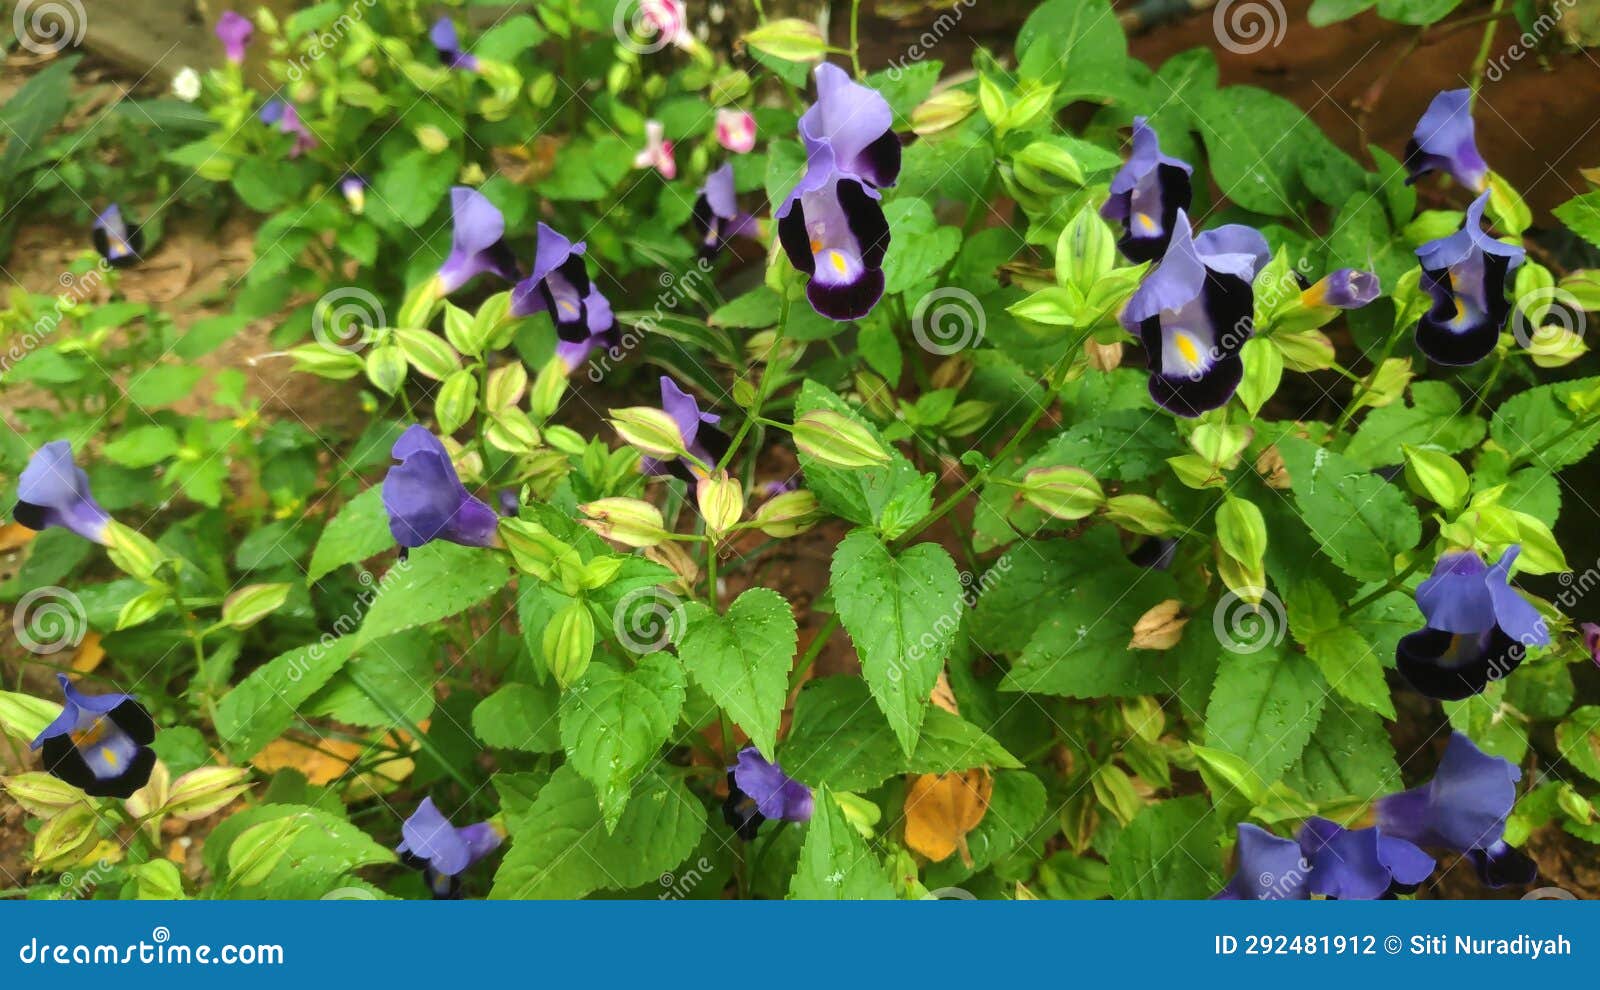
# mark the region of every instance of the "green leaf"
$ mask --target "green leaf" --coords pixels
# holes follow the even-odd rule
[[[1487,427],[1482,418],[1470,413],[1455,389],[1445,382],[1419,381],[1411,385],[1411,404],[1396,402],[1369,412],[1344,452],[1344,457],[1368,469],[1401,464],[1404,457],[1402,448],[1405,443],[1415,443],[1420,436],[1431,446],[1451,455],[1467,450],[1482,440]]]
[[[890,243],[883,262],[887,293],[904,292],[939,273],[961,247],[962,237],[959,228],[939,225],[929,205],[921,198],[897,197],[883,209],[890,228]]]
[[[230,866],[230,875],[223,885],[231,895],[239,898],[316,899],[342,883],[347,874],[364,866],[396,863],[396,853],[344,819],[317,808],[293,804],[264,804],[232,815],[213,829],[205,844],[203,858],[214,873],[221,874],[224,863]],[[243,843],[254,846],[249,834],[258,829],[257,838],[275,838],[270,849],[248,857],[256,866],[250,872],[253,883],[243,889],[229,889],[227,885],[240,879],[231,874],[232,864],[245,858],[249,850],[234,851]]]
[[[1310,660],[1296,653],[1269,646],[1247,654],[1224,651],[1206,715],[1206,744],[1243,758],[1266,785],[1274,784],[1298,758],[1314,729],[1326,699],[1328,683]]]
[[[1395,719],[1395,710],[1384,675],[1384,660],[1358,630],[1347,623],[1341,613],[1341,603],[1327,587],[1313,578],[1292,585],[1286,600],[1289,628],[1334,690],[1347,699],[1391,719]]]
[[[777,755],[787,774],[808,784],[850,791],[868,791],[894,776],[906,774],[939,774],[979,767],[1018,768],[1022,764],[980,728],[937,706],[928,708],[914,751],[906,756],[888,722],[869,710],[871,695],[865,682],[854,676],[834,676],[813,680],[801,691],[795,703],[791,728]]]
[[[1575,233],[1596,246],[1600,246],[1600,190],[1590,190],[1553,209],[1553,214]]]
[[[324,685],[348,660],[355,645],[352,637],[340,637],[325,643],[313,643],[283,653],[254,670],[217,703],[215,725],[219,739],[239,761],[252,757],[293,723],[302,704]]]
[[[403,630],[418,627],[459,613],[491,597],[509,581],[509,570],[503,555],[490,550],[436,541],[412,550],[407,561],[398,563],[384,574],[361,627],[354,635],[358,643],[367,643]]]
[[[1307,14],[1307,19],[1312,26],[1320,28],[1355,16],[1373,6],[1377,0],[1314,0]]]
[[[797,900],[891,900],[895,898],[894,889],[882,864],[848,820],[827,788],[818,788],[814,795],[815,811],[807,827],[797,869],[791,881],[788,897]]]
[[[1108,0],[1050,0],[1034,9],[1017,33],[1015,47],[1018,57],[1018,75],[1024,80],[1057,85],[1056,101],[1072,98],[1101,98],[1116,95],[1118,81],[1127,74],[1127,40]]]
[[[1600,376],[1528,388],[1516,394],[1498,405],[1490,425],[1491,438],[1515,461],[1526,460],[1547,471],[1554,471],[1578,462],[1588,455],[1600,438],[1600,420],[1574,430],[1577,420],[1565,403],[1566,396],[1600,387]]]
[[[718,308],[707,318],[710,325],[739,329],[762,329],[776,325],[780,316],[781,300],[777,293],[763,285],[739,296]]]
[[[932,690],[960,626],[965,609],[963,587],[953,561],[941,547],[931,543],[920,544],[896,556],[869,531],[857,529],[842,539],[833,556],[830,586],[838,612],[860,658],[863,676],[906,755],[914,754]]]
[[[1461,4],[1462,0],[1377,0],[1378,14],[1386,20],[1411,25],[1427,25],[1436,23],[1454,10]]]
[[[641,659],[633,670],[624,671],[603,662],[591,663],[582,678],[562,692],[559,706],[560,736],[571,765],[596,788],[608,832],[614,831],[627,803],[632,785],[669,736],[682,708],[685,695],[685,677],[675,657],[658,651]]]
[[[797,629],[792,611],[785,598],[771,589],[755,587],[740,595],[722,616],[699,602],[686,607],[687,624],[677,650],[690,677],[742,728],[767,760],[774,759],[777,734],[787,692],[787,677],[797,649]]]
[[[1317,726],[1296,764],[1285,773],[1285,783],[1312,802],[1332,802],[1350,799],[1365,803],[1382,794],[1396,791],[1403,787],[1393,748],[1381,719],[1373,713],[1353,706],[1338,698],[1331,698],[1324,708]]]
[[[175,431],[167,427],[153,424],[133,428],[105,446],[103,453],[110,460],[125,467],[136,468],[147,468],[167,459],[177,453],[181,443]]]
[[[1147,807],[1119,832],[1108,856],[1113,897],[1124,900],[1169,899],[1207,899],[1223,886],[1218,857],[1219,827],[1205,798],[1199,795],[1165,801]]]
[[[882,434],[835,394],[813,380],[807,379],[802,385],[795,407],[796,419],[814,411],[825,410],[845,416],[864,428],[890,455],[890,464],[859,469],[843,469],[827,465],[804,453],[798,457],[808,486],[828,512],[861,525],[879,525],[892,535],[905,531],[931,510],[931,475],[924,476],[902,455],[883,440]]]
[[[641,778],[615,830],[606,832],[593,787],[569,764],[555,770],[530,809],[510,822],[511,843],[496,873],[490,899],[572,899],[603,889],[624,890],[650,883],[679,864],[695,849],[706,827],[706,810],[683,784],[653,772]]]
[[[420,724],[430,718],[435,706],[434,688],[437,677],[438,646],[427,631],[413,630],[375,642],[353,657],[335,678],[304,707],[304,715],[329,717],[348,724],[390,729],[408,721]],[[397,724],[396,711],[405,717]]]
[[[1562,758],[1593,780],[1600,781],[1600,706],[1584,706],[1575,710],[1557,726],[1556,739]]]
[[[1302,196],[1297,174],[1301,145],[1314,127],[1294,103],[1265,90],[1248,86],[1233,86],[1205,94],[1194,113],[1205,141],[1214,178],[1230,200],[1247,209],[1270,216],[1292,216]]]
[[[1393,557],[1415,547],[1421,536],[1420,522],[1413,506],[1397,487],[1346,458],[1299,438],[1286,438],[1278,444],[1289,474],[1297,508],[1311,533],[1333,562],[1351,576],[1368,581],[1386,580],[1393,574]]]
[[[381,497],[381,486],[372,486],[344,504],[324,528],[314,549],[307,573],[307,583],[313,583],[338,567],[366,559],[395,545]]]
[[[484,744],[491,747],[538,753],[558,753],[562,747],[558,729],[558,710],[559,692],[552,683],[545,686],[516,683],[505,684],[477,705],[472,714],[473,731]]]

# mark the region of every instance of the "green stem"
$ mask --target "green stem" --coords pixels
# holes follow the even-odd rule
[[[789,682],[789,692],[793,693],[800,684],[841,622],[840,614],[835,611],[818,631],[790,675]]]
[[[781,299],[779,321],[770,350],[758,381],[754,406],[741,424],[718,465],[718,469],[726,469],[752,427],[758,422],[766,400],[773,367],[781,358],[781,350],[789,319],[791,302],[786,290]]]
[[[1474,60],[1470,87],[1474,103],[1481,88],[1490,53],[1499,23],[1498,15],[1503,7],[1504,0],[1494,0],[1490,13],[1491,15],[1485,26],[1478,52]]]
[[[1406,579],[1422,567],[1422,560],[1420,556],[1415,559],[1403,570],[1381,586],[1355,602],[1346,610],[1346,614],[1355,614],[1385,595],[1404,589]]]
[[[859,19],[861,0],[852,0],[850,26],[850,55],[853,67],[853,73],[858,80],[864,78],[860,60],[859,31]]]
[[[402,711],[396,708],[390,700],[382,695],[357,672],[349,670],[348,675],[352,683],[389,718],[405,728],[419,748],[429,754],[445,771],[452,778],[470,794],[476,792],[476,787],[463,775],[419,726]]]
[[[1401,328],[1397,326],[1390,332],[1381,355],[1373,365],[1373,369],[1366,378],[1361,381],[1351,398],[1350,402],[1336,423],[1335,430],[1339,431],[1345,428],[1360,409],[1361,401],[1370,390],[1377,377],[1378,372],[1391,355],[1401,335]]]

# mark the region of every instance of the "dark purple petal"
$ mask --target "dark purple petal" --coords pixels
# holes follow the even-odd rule
[[[92,229],[92,236],[97,251],[114,267],[127,267],[137,262],[143,246],[142,230],[137,226],[126,223],[118,205],[113,203],[97,216]]]
[[[1122,223],[1123,233],[1118,247],[1129,260],[1139,262],[1155,260],[1165,253],[1178,212],[1189,207],[1192,197],[1191,178],[1192,168],[1187,162],[1161,154],[1157,133],[1142,116],[1133,120],[1132,150],[1128,160],[1112,179],[1108,201],[1101,208],[1101,217]]]
[[[96,543],[106,544],[106,528],[112,517],[92,497],[87,476],[73,461],[70,445],[67,441],[52,441],[37,450],[18,478],[17,503],[13,510],[14,520],[30,529],[41,530],[51,527],[65,528]]]
[[[404,432],[392,449],[392,456],[401,463],[390,468],[383,482],[382,499],[388,513],[391,533],[402,548],[420,547],[435,539],[471,546],[488,546],[492,544],[498,523],[497,515],[489,506],[469,494],[461,483],[448,454],[440,441],[424,427],[414,424]]]
[[[1138,544],[1128,555],[1129,560],[1137,566],[1164,571],[1172,566],[1180,540],[1171,538],[1150,537]]]
[[[815,168],[824,173],[837,170],[856,176],[878,188],[892,186],[897,179],[901,163],[901,145],[892,130],[893,114],[887,102],[877,91],[856,82],[842,68],[823,62],[815,70],[817,101],[800,117],[799,128],[808,159],[808,169]]]
[[[776,213],[781,243],[795,267],[811,276],[807,286],[808,300],[819,314],[840,321],[866,317],[883,293],[885,282],[881,266],[891,237],[877,191],[840,171],[821,176],[809,170]]]
[[[156,728],[147,710],[127,694],[90,695],[79,693],[64,674],[57,675],[64,699],[62,713],[32,742],[31,749],[42,750],[45,769],[93,797],[127,797],[146,783],[156,760],[148,745],[154,740]]]
[[[1325,306],[1348,310],[1362,307],[1374,301],[1382,291],[1377,274],[1353,268],[1341,268],[1329,274],[1302,293],[1302,301],[1309,306]]]
[[[692,217],[702,257],[712,258],[727,241],[736,236],[757,236],[757,226],[752,216],[739,210],[732,166],[726,164],[708,175],[697,196],[692,213]]]
[[[462,185],[451,189],[451,199],[453,226],[451,251],[438,273],[442,290],[447,294],[460,288],[479,274],[492,273],[507,281],[515,282],[517,278],[514,259],[503,242],[505,228],[504,217],[488,198],[476,190]]]
[[[237,64],[243,61],[254,30],[252,22],[246,17],[232,10],[223,12],[219,18],[215,30],[216,35],[223,45],[226,58],[231,62]]]
[[[1430,875],[1435,864],[1433,859],[1406,840],[1385,836],[1376,828],[1350,830],[1322,817],[1312,817],[1305,822],[1299,834],[1299,846],[1312,867],[1310,881],[1311,893],[1346,900],[1373,900],[1385,897],[1395,886],[1410,887],[1419,884]]]
[[[429,798],[424,798],[414,813],[402,825],[402,841],[396,850],[404,861],[415,868],[423,869],[429,887],[436,897],[447,898],[456,896],[459,891],[458,877],[478,861],[496,849],[502,841],[499,833],[487,822],[455,828]]]
[[[1538,866],[1530,857],[1501,840],[1481,849],[1470,850],[1465,854],[1473,863],[1480,880],[1485,886],[1497,889],[1508,885],[1523,886],[1532,884],[1538,878]]]
[[[1482,753],[1466,735],[1453,732],[1435,775],[1426,785],[1379,799],[1376,805],[1377,824],[1388,834],[1425,847],[1439,847],[1458,852],[1492,849],[1502,840],[1505,824],[1516,800],[1516,784],[1521,778],[1521,770],[1505,759]]]
[[[1473,120],[1470,113],[1471,90],[1464,88],[1438,93],[1422,116],[1407,146],[1405,164],[1409,174],[1408,183],[1414,182],[1430,171],[1446,171],[1459,183],[1475,193],[1484,191],[1489,169],[1476,147]]]
[[[1252,824],[1242,823],[1238,825],[1236,853],[1236,872],[1225,887],[1212,898],[1222,900],[1273,900],[1308,899],[1310,867],[1304,860],[1300,846],[1295,841],[1278,837]]]
[[[747,746],[737,754],[735,766],[729,769],[737,789],[754,801],[756,809],[764,819],[805,822],[810,820],[813,810],[813,796],[811,790],[803,784],[787,776],[778,764],[768,762],[754,746]]]
[[[1482,217],[1488,201],[1487,192],[1471,203],[1458,232],[1422,245],[1416,252],[1423,271],[1422,286],[1432,299],[1432,306],[1419,320],[1416,343],[1431,360],[1444,365],[1461,366],[1474,363],[1492,352],[1511,308],[1505,293],[1511,274],[1525,259],[1525,251],[1519,246],[1507,244],[1488,235],[1482,228]]]
[[[1579,626],[1584,646],[1597,666],[1600,666],[1600,625],[1592,622],[1584,622]]]
[[[1401,637],[1396,646],[1396,669],[1415,690],[1437,700],[1459,700],[1479,694],[1495,681],[1506,677],[1520,665],[1525,657],[1525,647],[1506,635],[1497,625],[1477,633],[1454,633],[1428,628]]]
[[[476,71],[479,66],[477,57],[462,51],[456,29],[452,21],[447,17],[440,17],[431,27],[429,37],[443,64],[450,68]]]
[[[1463,551],[1442,555],[1431,576],[1418,587],[1416,598],[1428,626],[1401,639],[1397,645],[1397,668],[1418,691],[1436,699],[1456,700],[1473,695],[1516,669],[1524,659],[1527,647],[1549,645],[1548,628],[1535,608],[1508,584],[1508,573],[1521,547],[1512,546],[1493,567],[1487,567],[1474,551]]]
[[[534,261],[531,273],[514,287],[511,300],[511,314],[524,317],[541,311],[551,313],[560,340],[571,343],[586,343],[596,326],[609,321],[609,304],[603,296],[592,297],[591,283],[583,258],[585,247],[583,242],[573,242],[541,222],[538,226]],[[605,304],[605,314],[592,319],[587,308],[591,297]]]

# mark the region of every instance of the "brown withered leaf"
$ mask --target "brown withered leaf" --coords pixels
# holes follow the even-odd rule
[[[1132,637],[1128,645],[1128,649],[1169,650],[1178,643],[1189,618],[1181,614],[1182,604],[1176,599],[1167,599],[1150,608],[1134,624]]]
[[[1256,460],[1255,469],[1263,478],[1268,487],[1279,490],[1289,490],[1291,482],[1284,460],[1274,444],[1264,449]]]
[[[932,703],[954,715],[960,715],[958,702],[950,685],[947,670],[941,668],[930,696]]]
[[[105,657],[105,652],[100,634],[90,629],[84,636],[78,647],[71,664],[73,670],[82,673],[90,673],[99,667]]]
[[[964,864],[973,865],[965,838],[982,820],[987,810],[992,791],[992,778],[987,770],[975,769],[960,773],[916,776],[911,782],[905,802],[905,839],[908,847],[935,862],[941,862],[959,850]]]

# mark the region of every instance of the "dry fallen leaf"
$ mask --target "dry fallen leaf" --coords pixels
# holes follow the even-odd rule
[[[284,736],[270,743],[249,762],[263,773],[269,774],[281,769],[296,769],[313,785],[320,786],[344,776],[352,766],[370,753],[372,748],[366,744],[349,740],[323,739],[314,746]],[[395,782],[403,781],[414,769],[414,761],[396,756],[373,767],[378,777]],[[404,733],[391,733],[387,740],[389,746],[402,749],[410,737]],[[364,776],[356,781],[373,789],[380,781]]]
[[[1133,634],[1128,645],[1128,649],[1168,650],[1175,646],[1181,638],[1182,632],[1189,619],[1181,614],[1182,604],[1176,599],[1167,599],[1152,607],[1137,620],[1133,628]]]
[[[71,665],[73,670],[82,673],[90,673],[99,667],[105,656],[100,634],[91,630],[87,632],[79,645]]]
[[[24,545],[33,539],[37,535],[35,531],[16,523],[0,524],[0,552],[12,550]]]
[[[960,714],[957,700],[950,685],[946,669],[941,669],[930,697],[932,703],[956,716]]]
[[[1286,490],[1290,488],[1291,480],[1284,461],[1276,446],[1272,445],[1264,449],[1256,460],[1255,469],[1263,478],[1268,487],[1278,490]]]
[[[912,780],[905,802],[905,840],[910,848],[936,862],[943,861],[959,849],[964,863],[970,866],[972,862],[965,838],[982,820],[987,810],[992,790],[992,780],[987,770],[975,769],[960,773],[918,776]]]

